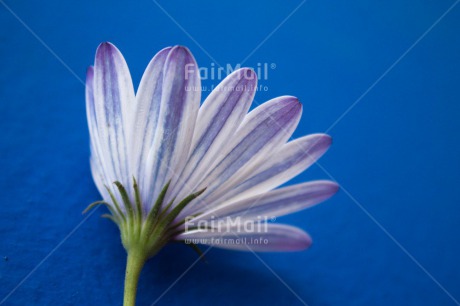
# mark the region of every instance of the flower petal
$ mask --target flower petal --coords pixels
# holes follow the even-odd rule
[[[289,142],[283,145],[277,153],[273,155],[266,161],[248,178],[244,181],[237,184],[227,191],[223,190],[219,193],[223,196],[214,195],[209,201],[215,202],[219,201],[220,203],[230,200],[233,202],[271,190],[283,184],[304,171],[320,158],[327,150],[331,144],[331,137],[325,134],[313,134]]]
[[[234,250],[260,252],[274,252],[297,251],[303,250],[307,248],[311,245],[312,241],[310,237],[307,233],[296,227],[285,225],[258,223],[262,230],[252,231],[245,231],[241,228],[234,228],[229,232],[221,233],[210,230],[196,230],[184,233],[176,237],[175,240],[183,240],[187,243],[202,244],[209,245],[215,247]]]
[[[190,204],[184,211],[185,214],[193,210],[198,212],[203,208],[213,203],[206,199],[215,191],[228,188],[248,177],[272,151],[287,141],[295,129],[300,119],[302,107],[297,98],[289,96],[283,96],[271,100],[263,104],[252,111],[246,116],[243,122],[228,146],[210,169],[209,173],[203,175],[202,181],[192,182],[194,186],[190,184],[184,188],[188,194],[198,186],[198,190],[207,187],[206,192],[198,199]]]
[[[90,167],[93,179],[94,182],[99,192],[107,203],[113,207],[115,207],[114,203],[112,203],[112,201],[109,194],[108,194],[107,190],[104,186],[105,178],[103,174],[102,168],[96,159],[92,156],[90,159]]]
[[[318,180],[282,188],[241,200],[237,202],[232,202],[223,204],[201,215],[195,219],[190,220],[187,225],[194,224],[199,220],[215,220],[232,218],[233,219],[261,221],[267,218],[277,217],[293,213],[307,208],[324,201],[329,198],[337,192],[339,187],[335,182],[322,180]]]
[[[86,108],[88,125],[90,137],[90,150],[91,154],[90,159],[90,165],[93,179],[99,192],[108,203],[110,203],[107,191],[104,187],[105,182],[107,181],[107,177],[103,169],[101,156],[102,156],[99,139],[97,123],[95,111],[94,98],[94,69],[91,65],[87,70],[86,77],[86,85],[85,89],[86,99]]]
[[[253,70],[247,68],[243,68],[236,71],[225,78],[212,92],[206,99],[200,108],[197,121],[197,124],[193,138],[190,154],[187,164],[179,179],[173,181],[172,186],[174,186],[168,198],[170,199],[180,191],[187,182],[193,182],[204,176],[209,169],[209,165],[213,163],[217,156],[235,132],[235,127],[239,126],[248,110],[253,99],[257,82],[257,77]]]
[[[87,117],[90,140],[90,153],[91,151],[90,162],[91,172],[95,185],[105,201],[111,204],[110,198],[104,185],[107,179],[102,162],[101,155],[102,157],[101,149],[101,145],[99,141],[99,135],[97,127],[96,114],[94,103],[94,67],[90,66],[86,71],[86,86],[85,90],[86,98],[86,117]]]
[[[150,62],[143,75],[136,95],[136,106],[134,112],[135,119],[134,123],[132,139],[133,139],[132,152],[138,152],[131,156],[132,160],[133,174],[136,178],[141,186],[146,183],[146,178],[151,175],[145,171],[148,156],[154,142],[159,119],[162,95],[163,84],[164,66],[167,58],[172,48],[168,47],[157,53]],[[141,187],[142,199],[148,199],[148,193]]]
[[[97,132],[97,125],[95,112],[94,99],[94,67],[90,66],[87,70],[86,75],[85,93],[86,103],[86,111],[89,131],[91,136]],[[91,137],[90,141],[94,140]]]
[[[201,92],[199,72],[196,62],[189,50],[179,45],[171,49],[164,64],[161,88],[161,103],[155,135],[145,165],[141,165],[141,176],[146,180],[143,184],[143,190],[148,193],[144,196],[148,210],[152,206],[154,201],[167,182],[181,172],[187,160],[199,107]]]
[[[90,138],[90,142],[91,158],[95,160],[95,162],[100,163],[100,146],[98,134],[98,130],[96,116],[95,112],[94,97],[94,69],[91,65],[87,70],[86,77],[85,96],[86,94],[86,108],[87,120]]]
[[[131,108],[133,107],[135,98],[130,74],[126,63],[120,51],[113,45],[109,43],[102,43],[97,49],[94,68],[94,101],[98,135],[97,141],[100,146],[101,159],[108,183],[118,180],[124,184],[128,184],[130,177],[128,155],[128,145],[127,137],[129,133],[131,121]]]

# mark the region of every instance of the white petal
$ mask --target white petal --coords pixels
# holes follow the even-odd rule
[[[307,208],[324,201],[329,198],[337,192],[339,187],[335,182],[319,180],[286,187],[274,190],[235,202],[225,203],[211,210],[188,222],[187,226],[194,224],[199,220],[220,220],[218,219],[230,220],[227,218],[246,220],[263,221],[267,219],[293,213]]]
[[[136,104],[134,112],[134,124],[132,136],[132,150],[131,161],[133,168],[134,175],[140,185],[144,184],[144,175],[149,175],[144,173],[143,167],[145,167],[147,158],[155,138],[155,134],[159,118],[162,94],[163,76],[163,70],[166,59],[171,49],[170,47],[162,50],[156,54],[150,62],[145,71],[141,80],[136,96]]]
[[[92,174],[93,179],[98,190],[103,197],[106,202],[111,203],[110,199],[104,186],[107,180],[107,177],[102,166],[101,153],[101,145],[99,139],[96,117],[95,113],[94,96],[93,88],[94,82],[94,70],[92,66],[87,69],[86,80],[86,86],[85,90],[86,96],[86,104],[87,118],[90,137],[90,150],[91,154],[90,161],[90,166]]]
[[[145,163],[140,166],[143,183],[144,200],[150,201],[146,203],[147,209],[152,206],[157,196],[168,181],[181,173],[188,156],[199,106],[201,93],[200,79],[197,65],[191,53],[186,48],[178,46],[171,49],[165,61],[161,89],[160,113],[158,114],[157,125],[154,138]]]
[[[126,185],[130,179],[128,155],[128,148],[129,144],[127,138],[130,129],[131,119],[131,109],[134,104],[134,92],[130,74],[126,63],[122,55],[116,47],[109,43],[103,43],[97,49],[94,70],[94,100],[98,134],[98,142],[100,145],[101,158],[104,171],[109,184],[116,180],[118,180]]]

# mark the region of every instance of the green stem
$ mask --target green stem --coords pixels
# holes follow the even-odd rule
[[[127,263],[126,268],[125,278],[124,299],[124,306],[135,306],[137,287],[140,274],[146,260],[144,256],[138,252],[134,251],[128,251]]]

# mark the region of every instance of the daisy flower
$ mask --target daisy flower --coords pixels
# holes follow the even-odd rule
[[[197,243],[235,250],[266,251],[290,251],[303,250],[311,245],[310,236],[300,229],[289,225],[274,224],[270,219],[302,210],[330,198],[339,188],[334,182],[319,180],[275,189],[307,169],[327,150],[332,139],[326,134],[314,134],[289,141],[301,117],[302,107],[297,98],[290,96],[281,96],[268,101],[248,112],[257,88],[257,76],[253,70],[246,68],[236,70],[225,78],[209,95],[201,105],[201,83],[198,66],[193,56],[187,48],[179,46],[165,48],[156,54],[146,68],[137,91],[135,93],[128,67],[120,51],[111,43],[103,43],[97,48],[94,65],[88,68],[86,82],[86,104],[90,138],[91,155],[90,162],[93,179],[104,201],[92,203],[88,208],[101,204],[105,204],[111,213],[103,215],[116,223],[120,229],[122,243],[128,254],[125,283],[124,305],[134,305],[139,274],[146,260],[153,256],[169,241],[183,241],[193,246]]]

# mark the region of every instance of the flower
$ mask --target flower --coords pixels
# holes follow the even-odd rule
[[[253,70],[245,68],[234,71],[215,88],[200,106],[201,84],[198,66],[188,48],[178,46],[165,48],[155,55],[144,72],[138,89],[135,93],[128,67],[120,51],[111,43],[102,43],[97,49],[94,66],[87,69],[86,100],[91,150],[90,164],[94,181],[104,200],[90,205],[105,204],[111,213],[105,216],[119,225],[122,242],[128,254],[127,272],[125,283],[125,305],[134,305],[138,275],[145,261],[157,253],[168,241],[175,240],[206,244],[229,249],[263,251],[290,251],[306,249],[311,243],[309,235],[297,227],[275,224],[261,217],[276,217],[292,213],[326,200],[339,189],[334,182],[321,180],[275,189],[307,169],[327,150],[332,139],[326,134],[313,134],[288,142],[301,117],[302,107],[297,98],[290,96],[281,96],[264,103],[248,113],[257,87],[257,76]],[[244,238],[245,243],[234,243],[234,237]],[[267,243],[255,243],[259,237]]]

